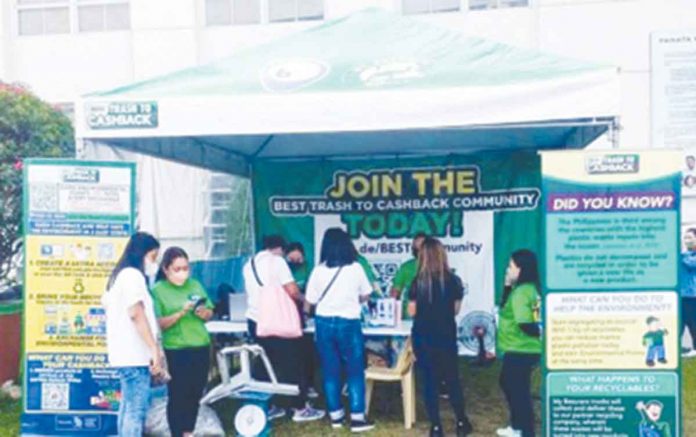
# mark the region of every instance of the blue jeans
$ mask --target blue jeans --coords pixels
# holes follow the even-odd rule
[[[121,398],[118,416],[118,433],[119,437],[142,437],[144,425],[150,403],[150,372],[148,367],[144,366],[142,367],[122,367],[118,368],[120,377],[121,391]]]
[[[659,360],[665,360],[666,357],[664,345],[655,345],[649,347],[647,351],[646,361],[653,361],[657,358]]]
[[[360,319],[349,319],[337,317],[325,317],[317,316],[315,340],[322,368],[324,389],[328,411],[334,419],[342,417],[343,411],[341,400],[342,375],[346,374],[351,414],[365,414],[365,360],[364,341]]]

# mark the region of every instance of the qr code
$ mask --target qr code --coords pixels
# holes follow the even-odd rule
[[[43,383],[41,389],[41,405],[43,410],[69,410],[69,384],[65,383]]]
[[[58,186],[54,184],[31,184],[29,196],[30,202],[30,211],[41,212],[53,212],[58,211],[59,205]]]

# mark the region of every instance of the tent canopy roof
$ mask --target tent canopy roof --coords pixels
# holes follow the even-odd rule
[[[464,153],[488,149],[583,147],[611,127],[618,112],[618,73],[615,67],[592,64],[466,36],[459,32],[370,8],[277,41],[240,52],[223,60],[107,91],[90,94],[76,107],[77,137],[104,142],[121,147],[236,173],[255,158],[294,158],[437,153]],[[110,107],[116,102],[147,103],[158,116],[154,127],[95,125],[93,113],[114,114]]]

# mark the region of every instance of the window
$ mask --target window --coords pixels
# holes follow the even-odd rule
[[[460,0],[402,0],[402,12],[406,15],[432,13],[449,12],[460,11]]]
[[[322,20],[324,16],[324,0],[205,0],[205,8],[206,26],[227,25],[259,24],[263,22],[272,23],[290,22],[312,20]],[[262,15],[262,11],[267,11],[267,16]]]
[[[130,28],[130,17],[129,0],[18,0],[17,8],[18,16],[18,31],[20,35],[34,35],[67,33],[122,30]]]
[[[261,7],[260,0],[206,0],[206,24],[209,26],[237,24],[235,25],[254,24],[259,24],[261,21]]]
[[[18,0],[18,30],[21,35],[57,34],[70,32],[70,10],[68,1],[36,0]]]
[[[519,7],[529,7],[529,0],[469,0],[469,10],[481,10],[502,8]]]
[[[268,0],[269,22],[287,22],[313,20],[319,20],[323,19],[324,13],[324,6],[322,0]]]
[[[86,0],[80,0],[78,8],[78,20],[80,32],[108,31],[117,30],[125,30],[130,28],[130,15],[129,4],[126,2],[112,2],[114,3],[97,2]]]

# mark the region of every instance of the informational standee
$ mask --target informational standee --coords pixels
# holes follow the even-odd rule
[[[478,341],[473,331],[478,326],[485,330],[485,345],[490,351],[495,349],[493,313],[495,294],[495,269],[506,265],[509,254],[522,243],[534,249],[539,239],[539,163],[537,154],[519,153],[460,157],[456,156],[415,159],[345,160],[293,162],[264,162],[256,164],[253,182],[254,189],[257,236],[277,231],[290,240],[303,242],[310,260],[318,261],[322,238],[327,228],[338,227],[345,229],[353,240],[356,248],[371,264],[379,277],[382,290],[388,292],[399,266],[411,258],[411,240],[420,232],[440,239],[446,249],[450,265],[463,280],[466,295],[459,316],[459,353],[472,355],[478,352]]]
[[[544,435],[551,437],[588,435],[603,437],[681,436],[678,267],[679,247],[681,153],[674,151],[578,151],[542,153],[542,181],[545,230],[544,331],[545,346],[544,369]]]
[[[29,160],[25,162],[24,185],[25,277],[24,347],[25,355],[24,381],[25,393],[21,429],[24,435],[110,435],[116,433],[116,417],[120,396],[117,373],[108,367],[105,340],[105,316],[100,301],[107,279],[133,230],[134,220],[134,168],[131,164],[77,161]]]

